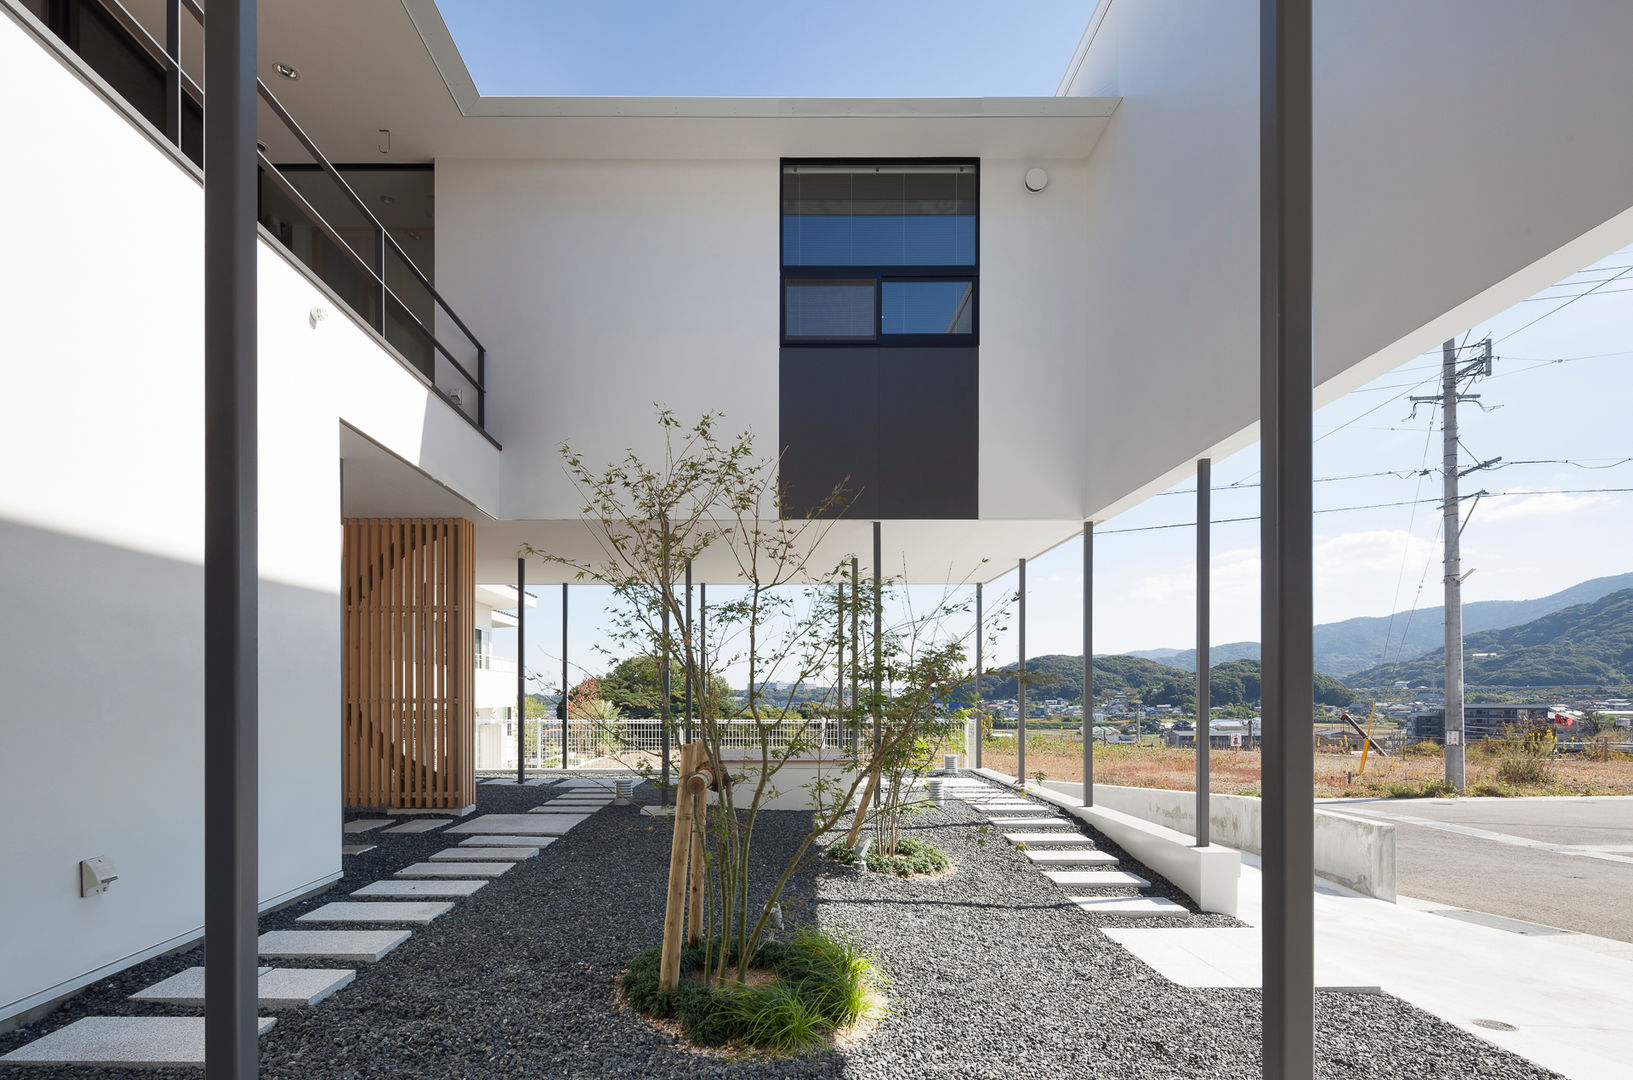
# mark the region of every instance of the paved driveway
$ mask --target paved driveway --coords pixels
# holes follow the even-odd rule
[[[1318,800],[1331,809],[1391,821],[1397,825],[1397,889],[1401,895],[1633,943],[1633,797],[1510,798]]]

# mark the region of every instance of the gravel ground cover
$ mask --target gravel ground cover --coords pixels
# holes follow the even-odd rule
[[[929,880],[902,880],[817,862],[795,878],[784,897],[787,915],[857,939],[880,959],[893,980],[891,1014],[868,1039],[842,1051],[779,1061],[722,1058],[688,1049],[678,1038],[628,1014],[616,1002],[614,981],[629,958],[660,939],[670,828],[632,807],[609,807],[426,927],[378,964],[359,966],[357,982],[313,1008],[278,1012],[278,1026],[261,1041],[262,1076],[306,1080],[357,1077],[614,1077],[850,1078],[1050,1076],[1086,1079],[1258,1077],[1258,992],[1175,988],[1095,930],[1131,921],[1082,913],[963,802],[950,802],[917,818],[911,834],[934,843],[954,859],[953,873]],[[1329,1079],[1538,1078],[1554,1076],[1388,996],[1320,995],[1317,1004],[1319,1076]],[[0,1034],[0,1054],[84,1015],[198,1015],[194,1009],[128,1003],[129,993],[203,959],[196,949],[150,961],[103,981],[29,1028]],[[298,916],[452,843],[438,833],[382,837],[371,832],[349,840],[377,844],[376,850],[344,859],[346,878],[323,894],[262,918],[262,930],[293,927]],[[761,816],[755,843],[768,869],[779,864],[804,832],[804,814],[770,811]],[[518,812],[545,801],[551,789],[484,785],[477,792],[479,812]],[[0,1066],[0,1077],[135,1079],[151,1072]],[[1155,894],[1189,905],[1184,896],[1146,870]],[[1192,915],[1191,925],[1238,925],[1228,917]],[[643,785],[636,802],[654,802],[657,794]]]

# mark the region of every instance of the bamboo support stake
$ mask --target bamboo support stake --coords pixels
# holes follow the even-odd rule
[[[857,808],[854,820],[847,838],[847,846],[854,850],[858,842],[860,831],[864,823],[870,803],[875,793],[879,780],[879,771],[876,769],[870,774]]]
[[[692,743],[695,750],[692,762],[694,773],[685,777],[683,800],[693,804],[694,826],[691,830],[687,939],[687,944],[696,944],[701,940],[706,916],[704,901],[705,863],[703,849],[702,823],[706,822],[707,792],[712,785],[713,770],[702,769],[702,743]]]
[[[687,863],[691,845],[692,799],[683,797],[676,801],[660,964],[660,990],[674,990],[678,988],[680,954],[683,934],[687,884]],[[681,746],[680,771],[684,787],[695,767],[699,746],[694,743]]]

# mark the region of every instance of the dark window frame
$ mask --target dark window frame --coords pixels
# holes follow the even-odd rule
[[[786,265],[781,178],[789,167],[868,167],[947,166],[974,167],[976,178],[980,177],[980,158],[784,158],[780,160],[777,193],[778,250],[780,271],[779,294],[779,339],[782,347],[850,347],[883,348],[933,346],[960,347],[980,345],[980,281],[981,215],[979,193],[976,202],[973,263],[959,265],[892,265],[884,266]],[[793,337],[788,335],[786,289],[782,282],[799,278],[860,280],[872,278],[874,283],[874,335],[869,338],[844,339]],[[887,334],[882,331],[882,285],[886,282],[934,281],[947,279],[971,281],[971,332],[967,334]]]

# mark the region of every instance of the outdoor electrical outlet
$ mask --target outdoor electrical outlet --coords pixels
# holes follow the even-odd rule
[[[118,879],[118,875],[111,861],[104,857],[91,858],[80,862],[81,896],[86,897],[106,892],[109,886]]]

